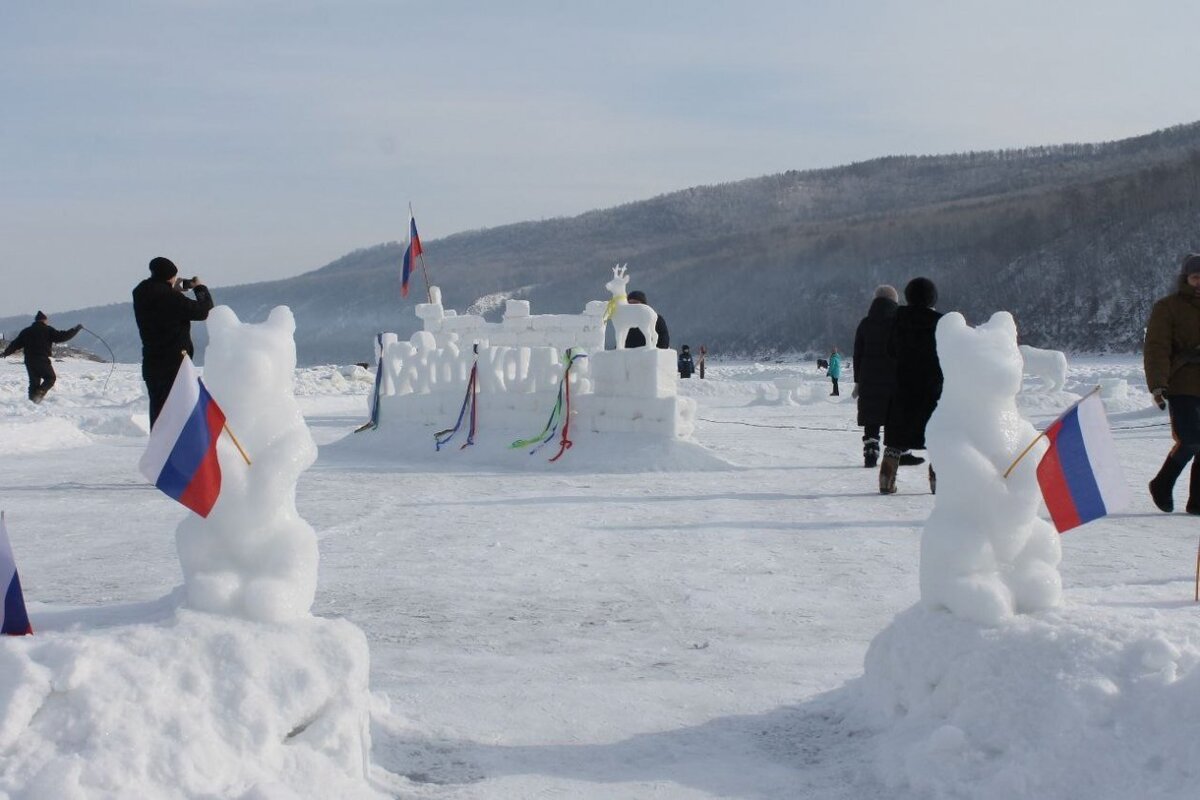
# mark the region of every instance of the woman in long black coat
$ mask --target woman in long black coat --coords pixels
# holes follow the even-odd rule
[[[898,293],[890,284],[877,287],[867,314],[860,322],[856,331],[852,361],[857,403],[857,423],[864,428],[863,441],[864,467],[876,468],[881,449],[880,438],[881,429],[886,423],[889,409],[896,384],[896,362],[888,351],[888,341],[898,306]]]
[[[941,395],[943,379],[936,347],[936,328],[942,314],[934,309],[937,299],[937,288],[929,278],[919,277],[910,281],[904,289],[906,305],[897,309],[888,344],[889,353],[896,359],[897,373],[896,387],[885,426],[885,452],[880,468],[880,493],[895,494],[900,456],[909,449],[925,449],[925,429]],[[931,463],[929,470],[931,492],[936,492],[936,477]]]

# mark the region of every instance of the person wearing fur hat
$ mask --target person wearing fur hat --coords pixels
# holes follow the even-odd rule
[[[61,332],[48,324],[48,317],[40,309],[35,316],[34,323],[21,331],[4,350],[0,357],[7,357],[21,350],[24,350],[24,361],[29,381],[28,397],[35,404],[40,403],[56,382],[56,374],[51,361],[52,346],[70,340],[82,329],[83,325],[78,325]]]
[[[895,359],[897,372],[896,388],[885,424],[885,451],[880,467],[880,493],[891,494],[896,492],[896,476],[902,455],[908,450],[925,448],[925,429],[941,395],[943,379],[936,347],[936,328],[942,314],[934,309],[938,295],[934,281],[924,277],[911,279],[904,291],[906,304],[898,308],[888,341],[888,352]],[[932,465],[929,465],[930,492],[936,492],[936,476]]]
[[[1175,291],[1152,305],[1144,343],[1144,368],[1147,385],[1160,409],[1169,410],[1174,443],[1159,471],[1149,484],[1149,492],[1156,507],[1166,513],[1174,510],[1173,490],[1177,479],[1191,461],[1188,499],[1185,508],[1187,513],[1200,515],[1200,446],[1200,254],[1192,253],[1183,259]]]
[[[132,292],[134,313],[142,344],[142,373],[148,392],[150,421],[153,425],[167,399],[185,351],[190,358],[195,354],[190,334],[191,322],[205,320],[214,304],[208,289],[198,278],[179,279],[177,266],[171,260],[160,256],[149,261],[150,277],[140,282]],[[187,297],[185,291],[194,291],[195,299]]]

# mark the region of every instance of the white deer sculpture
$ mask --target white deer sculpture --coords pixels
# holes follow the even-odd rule
[[[615,345],[618,350],[625,350],[625,341],[630,329],[637,328],[642,332],[649,347],[656,347],[658,338],[656,328],[658,314],[651,306],[642,303],[628,304],[626,290],[628,282],[627,265],[615,265],[613,269],[613,278],[606,285],[612,296],[606,316],[612,323],[615,334]]]

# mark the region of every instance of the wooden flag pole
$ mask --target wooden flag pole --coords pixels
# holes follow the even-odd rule
[[[251,466],[251,460],[237,438],[226,423],[223,428],[235,445],[248,466]]]
[[[423,251],[423,244],[419,257],[421,264],[423,276],[427,291],[427,302],[432,303],[431,287],[428,276]],[[409,204],[410,218],[414,223],[410,223],[410,228],[415,226],[415,216],[410,202]],[[410,230],[410,247],[411,245],[411,228]]]
[[[1021,452],[1004,473],[1003,476],[1006,480],[1016,466],[1032,449],[1041,439],[1045,437],[1045,432],[1043,431]],[[1101,387],[1097,385],[1087,394],[1082,397],[1072,407],[1077,406],[1093,394],[1099,392]]]

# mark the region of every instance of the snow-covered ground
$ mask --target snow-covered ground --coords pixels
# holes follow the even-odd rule
[[[897,496],[880,496],[875,471],[863,469],[851,397],[829,398],[827,380],[811,364],[709,364],[708,380],[681,381],[681,392],[699,401],[697,448],[626,464],[612,446],[581,438],[557,465],[515,450],[507,467],[451,448],[420,463],[398,463],[351,432],[365,417],[370,378],[329,367],[297,370],[294,388],[321,454],[298,483],[297,508],[320,537],[320,574],[314,613],[347,619],[365,632],[370,649],[372,783],[383,796],[422,798],[622,798],[1195,797],[1200,773],[1200,635],[1192,584],[1199,527],[1193,517],[1155,512],[1144,488],[1170,444],[1164,415],[1151,407],[1136,357],[1075,360],[1063,394],[1022,393],[1019,407],[1038,427],[1101,378],[1134,505],[1062,537],[1063,607],[985,629],[914,606],[918,600],[919,535],[933,505],[923,468],[902,468]],[[0,666],[20,647],[105,626],[126,639],[164,615],[181,577],[173,531],[187,512],[145,483],[136,467],[145,444],[145,402],[136,365],[106,365],[63,361],[58,385],[39,408],[24,400],[24,369],[12,359],[0,364],[0,495],[36,636],[0,642]],[[47,797],[15,761],[35,745],[4,738],[15,730],[13,689],[25,679],[0,670],[0,797]],[[247,768],[245,797],[291,797]],[[65,729],[55,747],[88,761],[87,740]],[[791,402],[775,405],[776,379],[800,384]],[[214,618],[189,611],[177,624],[208,630]],[[240,622],[230,634],[240,654],[254,639]],[[237,754],[213,749],[218,763]],[[147,696],[169,704],[169,691]]]

